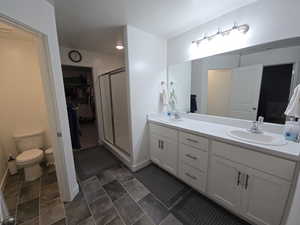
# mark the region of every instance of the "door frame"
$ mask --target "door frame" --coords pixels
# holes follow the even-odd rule
[[[96,125],[95,123],[97,130],[97,141],[96,145],[101,145],[101,136],[100,131],[101,133],[100,126],[101,122],[100,121],[98,117],[99,117],[98,112],[98,107],[97,100],[96,85],[94,77],[94,69],[92,66],[88,66],[78,65],[69,64],[63,63],[65,64],[61,64],[61,68],[66,67],[81,68],[90,69],[91,73],[91,79],[93,87],[94,100],[95,106],[95,113]],[[87,149],[85,148],[82,149],[82,148],[79,151]],[[63,75],[63,68],[62,70],[62,77]],[[65,84],[62,85],[65,87]],[[88,148],[90,148],[89,146]]]
[[[37,30],[21,21],[12,18],[6,15],[0,14],[0,21],[30,33],[35,37],[38,44],[38,57],[41,73],[41,78],[45,97],[45,101],[48,112],[49,130],[55,161],[56,173],[58,180],[59,189],[61,198],[64,202],[72,201],[79,192],[79,186],[76,180],[76,176],[74,163],[73,152],[71,156],[69,151],[72,152],[72,148],[69,148],[71,141],[69,133],[62,134],[62,130],[67,130],[70,128],[61,122],[59,115],[60,113],[58,99],[62,96],[58,96],[56,90],[57,89],[54,78],[54,74],[52,70],[53,65],[51,60],[50,47],[48,40],[48,35]],[[64,94],[64,90],[61,90]]]

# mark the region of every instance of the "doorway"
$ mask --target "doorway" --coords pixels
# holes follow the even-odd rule
[[[18,222],[18,224],[35,224],[38,217],[40,221],[45,221],[51,218],[49,224],[55,223],[64,220],[64,205],[61,199],[64,199],[64,188],[59,189],[57,175],[62,177],[62,173],[56,173],[56,167],[60,168],[60,162],[54,160],[54,153],[58,154],[56,150],[58,145],[56,133],[56,117],[49,87],[51,84],[47,82],[50,77],[47,69],[46,49],[44,49],[43,36],[36,32],[25,29],[0,18],[0,102],[2,109],[0,113],[1,124],[0,130],[0,221],[9,217],[14,217]],[[50,212],[54,207],[60,211],[56,216],[45,214],[45,211]],[[56,201],[55,206],[48,203]],[[51,196],[49,196],[49,188],[51,191]],[[64,186],[61,181],[60,187]]]
[[[265,122],[273,123],[277,123],[284,124],[286,119],[284,112],[288,104],[289,100],[290,90],[293,73],[293,64],[286,64],[282,65],[264,66],[263,71],[261,86],[257,117],[259,116],[263,116]]]
[[[66,96],[70,128],[72,142],[72,146],[74,150],[86,149],[94,147],[98,145],[98,133],[96,111],[94,90],[93,79],[93,73],[92,68],[79,66],[62,65],[63,78]]]

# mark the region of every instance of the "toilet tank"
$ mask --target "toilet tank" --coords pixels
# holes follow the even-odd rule
[[[27,150],[34,149],[40,149],[44,147],[44,132],[42,131],[39,131],[35,132],[26,134],[22,134],[14,135],[14,137],[13,137],[17,147],[18,151],[23,152]]]

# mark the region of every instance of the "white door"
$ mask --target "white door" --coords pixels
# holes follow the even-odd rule
[[[177,141],[171,140],[173,139],[162,138],[161,141],[162,139],[161,148],[162,146],[163,156],[162,167],[172,174],[176,176],[177,176],[178,155],[178,148]]]
[[[243,172],[244,168],[237,164],[228,160],[214,156],[213,155],[211,162],[211,167],[209,183],[209,192],[212,198],[227,208],[236,211],[240,211],[241,190],[241,186],[243,182]]]
[[[101,76],[99,80],[100,84],[101,101],[102,105],[103,122],[104,132],[104,136],[105,140],[106,140],[112,144],[114,143],[113,132],[112,116],[111,101],[111,95],[110,84],[109,75],[104,75],[106,76]]]
[[[284,180],[256,170],[248,168],[245,174],[249,176],[245,181],[242,200],[242,214],[257,225],[279,225],[282,217],[288,196],[290,185],[290,183]]]
[[[113,120],[115,136],[115,145],[130,155],[130,140],[129,117],[129,108],[127,96],[128,96],[127,81],[127,76],[125,72],[121,72],[111,76],[111,84],[112,102],[113,116]]]
[[[231,117],[249,120],[256,120],[260,93],[260,89],[263,69],[263,65],[253,65],[255,66],[250,66],[233,69],[232,74],[232,83],[231,90],[230,105],[229,116]]]
[[[150,157],[153,162],[158,165],[162,167],[164,159],[164,156],[162,146],[162,140],[157,136],[153,134],[151,134],[150,137]]]

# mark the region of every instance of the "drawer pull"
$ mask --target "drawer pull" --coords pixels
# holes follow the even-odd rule
[[[237,186],[241,185],[240,184],[241,172],[239,171],[238,173]]]
[[[193,156],[189,154],[186,154],[186,157],[190,158],[194,160],[197,160],[197,157]]]
[[[247,173],[246,178],[246,182],[245,187],[246,191],[248,189],[248,185],[249,175]]]
[[[198,141],[190,138],[186,138],[186,140],[187,140],[194,143],[198,143]]]
[[[198,179],[194,176],[188,173],[186,173],[184,174],[194,180],[196,180]]]

